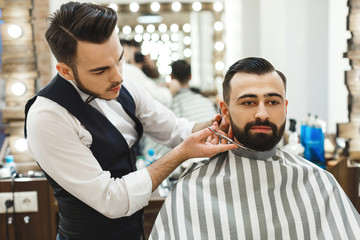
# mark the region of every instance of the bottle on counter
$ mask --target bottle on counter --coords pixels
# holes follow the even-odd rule
[[[294,119],[289,119],[290,121],[289,133],[288,142],[283,148],[285,150],[292,153],[302,156],[302,155],[304,151],[304,147],[300,144],[299,140],[299,136],[296,130],[296,120]]]
[[[146,166],[150,165],[152,163],[156,160],[155,156],[155,152],[153,148],[149,148],[147,152],[147,155],[145,159],[146,163]]]
[[[307,118],[303,120],[302,120],[301,124],[300,133],[300,143],[301,143],[303,147],[305,147],[307,138],[308,129],[311,124],[312,118],[313,118],[311,114],[312,113],[308,113]]]
[[[8,169],[10,176],[8,177],[14,176],[12,175],[17,173],[16,164],[15,164],[13,155],[7,155],[5,158],[5,162],[3,167],[7,169]]]
[[[325,155],[324,146],[325,126],[325,122],[319,119],[317,115],[311,115],[308,119],[306,126],[302,126],[301,137],[301,144],[305,147],[304,154],[304,158],[314,163],[323,168],[325,168]]]

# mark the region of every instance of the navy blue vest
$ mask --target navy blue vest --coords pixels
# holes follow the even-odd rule
[[[57,103],[65,108],[81,122],[91,134],[93,140],[90,149],[101,166],[103,170],[110,171],[112,177],[116,178],[120,178],[125,175],[136,170],[135,164],[136,156],[134,152],[134,148],[138,142],[130,150],[126,141],[122,135],[101,112],[83,101],[77,91],[68,81],[57,75],[51,82],[34,97],[27,102],[25,109],[25,124],[28,111],[38,96],[45,97]],[[131,216],[115,219],[111,219],[106,217],[90,207],[73,196],[56,183],[52,178],[45,173],[46,176],[54,191],[54,195],[58,202],[60,212],[59,231],[60,234],[70,239],[99,239],[103,240],[122,239],[127,239],[131,240],[140,239],[143,232],[142,209]],[[139,140],[143,132],[142,124],[135,116],[135,101],[123,85],[117,99],[121,104],[129,116],[135,121]],[[25,125],[25,137],[26,135],[26,123]]]

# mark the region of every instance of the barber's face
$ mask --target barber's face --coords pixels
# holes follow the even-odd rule
[[[286,122],[287,104],[285,97],[285,89],[283,81],[276,72],[261,75],[242,73],[235,74],[230,83],[231,88],[230,99],[228,106],[225,102],[221,102],[221,107],[224,120],[230,123],[229,136],[233,135],[235,140],[246,147],[259,151],[266,151],[272,149],[282,138]]]
[[[115,99],[119,94],[121,84],[123,80],[122,75],[122,65],[123,49],[120,44],[118,37],[115,30],[109,40],[101,44],[98,44],[80,41],[78,43],[76,69],[71,69],[65,72],[58,68],[59,71],[66,79],[75,81],[78,87],[85,92],[96,97],[108,100]]]

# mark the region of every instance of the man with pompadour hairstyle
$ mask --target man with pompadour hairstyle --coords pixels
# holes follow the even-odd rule
[[[131,80],[123,78],[122,67],[124,50],[120,43],[115,28],[117,21],[117,14],[113,9],[89,3],[69,2],[64,4],[48,19],[49,23],[45,36],[51,50],[57,60],[56,68],[58,73],[47,86],[29,100],[25,108],[25,132],[30,156],[37,161],[52,187],[59,206],[60,216],[57,239],[62,240],[74,239],[99,240],[127,239],[136,240],[143,238],[143,223],[142,208],[148,204],[151,193],[176,167],[188,158],[200,156],[207,157],[237,146],[224,143],[219,145],[207,143],[203,139],[213,134],[206,126],[212,125],[212,121],[196,125],[183,119],[179,119],[161,104],[153,99],[146,91]],[[137,170],[135,165],[136,157],[134,150],[143,134],[174,148],[171,152],[144,169]],[[212,120],[218,123],[219,115]],[[218,128],[215,122],[213,128]]]

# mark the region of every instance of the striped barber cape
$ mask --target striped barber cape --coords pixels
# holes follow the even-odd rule
[[[218,155],[206,161],[194,164],[186,170],[165,201],[154,224],[149,240],[192,239],[196,240],[229,239],[337,239],[360,239],[360,216],[340,186],[331,174],[306,160],[275,147],[267,152],[246,152],[239,148]]]

